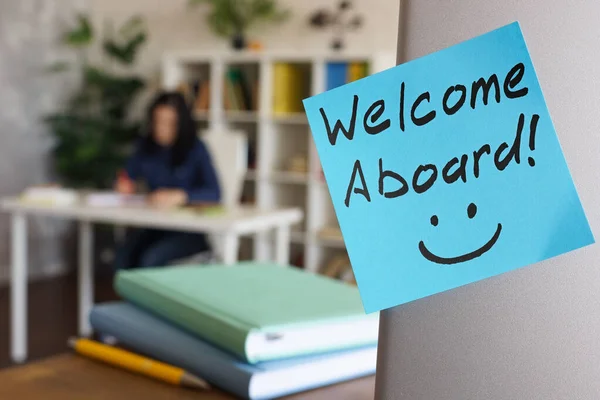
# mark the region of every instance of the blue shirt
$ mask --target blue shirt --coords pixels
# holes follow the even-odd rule
[[[150,154],[141,151],[141,145],[137,146],[136,150],[127,163],[126,170],[130,178],[134,180],[143,180],[151,192],[160,189],[180,189],[186,192],[190,203],[207,202],[218,202],[220,198],[220,189],[217,176],[207,148],[198,138],[183,163],[176,167],[171,167],[170,162],[171,155],[169,148],[161,148]]]

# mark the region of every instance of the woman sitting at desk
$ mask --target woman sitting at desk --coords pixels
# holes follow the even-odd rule
[[[126,167],[126,173],[132,181],[142,180],[149,190],[148,201],[150,205],[159,208],[172,208],[195,203],[217,203],[220,199],[220,190],[217,177],[207,148],[197,137],[195,123],[183,97],[177,93],[161,93],[151,105],[148,114],[148,130],[144,138],[139,142],[133,155],[129,160]],[[201,253],[210,250],[205,234],[147,229],[133,231],[118,252],[115,264],[116,269],[164,266],[175,260]],[[131,194],[135,190],[129,180],[119,179],[115,189],[121,194]]]

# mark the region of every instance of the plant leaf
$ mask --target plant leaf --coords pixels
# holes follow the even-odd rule
[[[278,4],[275,0],[189,0],[189,6],[204,5],[209,5],[213,8],[206,14],[206,21],[211,28],[217,35],[224,36],[230,36],[237,33],[243,34],[253,25],[259,22],[263,22],[270,21],[276,23],[281,22],[288,18],[290,14],[289,10],[279,9]]]
[[[78,17],[78,24],[75,28],[70,31],[66,32],[63,37],[64,43],[70,46],[75,47],[84,47],[88,45],[93,41],[94,33],[92,26],[88,17],[81,13]]]
[[[140,123],[129,115],[131,109],[137,96],[146,84],[139,76],[118,74],[106,69],[101,65],[96,65],[85,62],[81,64],[82,81],[80,87],[67,101],[63,111],[45,116],[44,121],[54,140],[52,151],[54,166],[62,183],[75,188],[90,188],[105,189],[111,186],[118,168],[122,168],[128,149],[139,134]],[[123,25],[116,36],[108,35],[110,39],[103,42],[103,50],[113,59],[126,65],[133,62],[142,44],[146,42],[146,31],[140,18],[134,16]],[[76,28],[64,35],[64,42],[77,48],[90,44],[93,38],[93,31],[88,19],[82,15]],[[63,69],[62,62],[47,69]]]
[[[141,46],[147,41],[147,35],[145,31],[140,31],[128,38],[122,43],[120,43],[113,39],[108,39],[104,41],[103,48],[106,54],[122,64],[129,65],[133,63]]]

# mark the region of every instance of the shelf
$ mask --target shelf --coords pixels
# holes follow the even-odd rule
[[[304,113],[291,113],[287,114],[273,114],[272,117],[273,121],[284,124],[308,125],[308,119]]]
[[[269,176],[270,179],[275,182],[285,184],[308,184],[308,175],[305,173],[292,172],[282,171],[278,171],[276,172],[272,172]]]
[[[241,122],[254,123],[258,121],[259,117],[257,111],[233,111],[226,110],[224,113],[224,117],[227,121],[234,122]]]
[[[395,53],[364,52],[296,51],[292,50],[282,51],[186,51],[167,54],[163,60],[162,87],[175,91],[181,83],[209,82],[209,101],[192,102],[194,116],[200,131],[228,129],[245,132],[248,140],[248,165],[253,166],[247,170],[243,180],[242,198],[261,208],[300,207],[306,216],[301,223],[295,224],[290,233],[292,259],[299,258],[308,271],[315,272],[337,253],[346,254],[344,239],[335,232],[320,230],[329,226],[336,227],[337,219],[328,186],[322,174],[318,155],[301,99],[323,92],[327,86],[329,62],[366,62],[369,75],[395,66]],[[256,239],[253,256],[262,257],[273,252],[275,243],[273,234]],[[231,87],[231,76],[241,76],[246,86],[243,101],[238,101],[239,94],[237,83]]]

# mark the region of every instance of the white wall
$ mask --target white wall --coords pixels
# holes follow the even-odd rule
[[[165,50],[214,49],[228,49],[228,40],[215,36],[206,25],[201,9],[188,9],[188,0],[87,0],[88,6],[97,22],[101,22],[105,17],[118,22],[135,13],[142,13],[148,24],[151,38],[139,64],[140,70],[147,74],[155,76],[158,72],[158,63],[161,55]],[[331,36],[330,32],[315,30],[308,25],[308,17],[315,9],[323,7],[332,8],[337,6],[338,0],[280,0],[280,4],[292,12],[291,18],[282,25],[263,26],[249,35],[254,38],[259,39],[267,49],[328,49]],[[364,26],[358,31],[347,35],[347,49],[380,49],[392,52],[396,49],[399,0],[355,0],[355,10],[364,16]]]
[[[16,1],[0,1],[0,191],[0,196],[16,195],[28,185],[42,183],[50,179],[48,172],[50,140],[45,127],[41,122],[41,117],[50,112],[73,83],[71,77],[58,78],[44,75],[43,67],[65,56],[56,44],[65,16],[72,14],[76,0],[20,0]],[[32,274],[38,276],[52,275],[63,263],[60,235],[65,232],[64,224],[54,223],[42,218],[31,218],[29,226],[29,245],[33,250],[29,258]],[[0,213],[0,283],[8,277],[10,220],[7,214]]]

